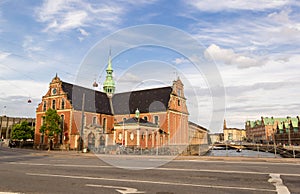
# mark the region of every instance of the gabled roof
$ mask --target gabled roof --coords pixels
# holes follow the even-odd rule
[[[100,113],[111,115],[112,115],[111,107],[110,106],[109,99],[106,94],[106,93],[101,92],[79,86],[64,82],[62,82],[62,87],[63,91],[67,93],[67,97],[70,102],[71,102],[74,109],[77,110],[82,110],[82,105],[83,93],[85,93],[85,106],[84,111]]]
[[[124,125],[136,124],[144,126],[153,127],[157,127],[158,129],[158,125],[155,124],[151,122],[145,120],[141,118],[132,117],[132,118],[127,119],[116,124],[120,126],[123,125],[124,122]]]
[[[114,114],[134,114],[136,109],[138,108],[141,113],[158,112],[165,111],[168,109],[168,105],[170,98],[171,93],[172,91],[172,87],[161,87],[163,88],[158,88],[143,90],[128,92],[115,94],[112,99],[113,101]]]

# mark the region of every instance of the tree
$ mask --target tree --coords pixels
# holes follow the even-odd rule
[[[40,133],[43,133],[47,138],[48,136],[49,147],[49,151],[52,147],[52,143],[55,137],[62,131],[60,127],[61,118],[60,117],[57,113],[57,111],[53,109],[48,109],[45,114],[46,114],[45,117],[43,124],[40,129]]]
[[[33,139],[34,134],[34,130],[29,126],[27,121],[23,121],[19,124],[15,124],[13,127],[12,132],[12,139],[22,140],[25,141],[28,139]]]

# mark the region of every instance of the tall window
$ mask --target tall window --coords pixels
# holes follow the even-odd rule
[[[54,100],[52,100],[52,109],[55,110],[56,108],[56,101]]]
[[[41,133],[40,144],[43,144],[44,142],[44,133]],[[44,124],[45,120],[45,116],[44,115],[41,119],[41,123]]]
[[[180,100],[178,98],[178,106],[180,106]]]
[[[107,122],[106,118],[103,118],[103,133],[106,133],[106,126]]]
[[[96,125],[97,123],[97,119],[98,118],[94,117],[93,116],[92,125]]]
[[[159,117],[158,116],[154,116],[154,122],[157,126],[159,122]]]
[[[60,142],[62,145],[63,141],[64,136],[63,138],[64,134],[64,115],[61,115],[61,124],[60,122],[62,131],[60,137]]]
[[[181,90],[179,88],[177,91],[177,95],[180,96],[181,96]]]
[[[65,109],[65,100],[63,98],[61,104],[61,109]]]
[[[46,111],[47,103],[45,100],[43,103],[43,111]]]

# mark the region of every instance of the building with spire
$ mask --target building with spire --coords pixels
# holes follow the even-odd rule
[[[115,83],[113,77],[113,71],[111,59],[111,51],[109,55],[108,65],[106,71],[106,78],[103,85],[103,91],[110,96],[112,96],[114,94],[115,90]]]
[[[193,133],[188,132],[190,128],[189,121],[189,113],[186,104],[186,98],[184,94],[184,86],[179,77],[170,86],[118,93],[115,93],[115,83],[113,79],[113,71],[111,57],[109,55],[108,65],[106,71],[106,78],[103,87],[103,92],[83,87],[62,81],[57,75],[52,80],[49,86],[48,92],[43,96],[41,101],[36,110],[35,146],[41,148],[47,145],[47,138],[39,132],[45,117],[45,113],[49,108],[57,110],[62,120],[62,133],[57,136],[54,143],[57,147],[75,149],[79,148],[80,131],[83,130],[84,147],[97,148],[105,146],[123,145],[145,149],[157,148],[164,146],[178,146],[186,147],[191,139],[202,136],[195,133],[208,133],[205,129],[198,130],[197,125],[193,124]],[[188,137],[190,133],[193,137]]]

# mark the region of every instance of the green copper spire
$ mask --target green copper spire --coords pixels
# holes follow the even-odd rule
[[[114,82],[112,73],[113,73],[111,58],[111,50],[109,56],[108,65],[106,71],[107,75],[106,73],[106,79],[104,83],[103,88],[104,92],[108,94],[114,94],[115,90],[115,82]]]

